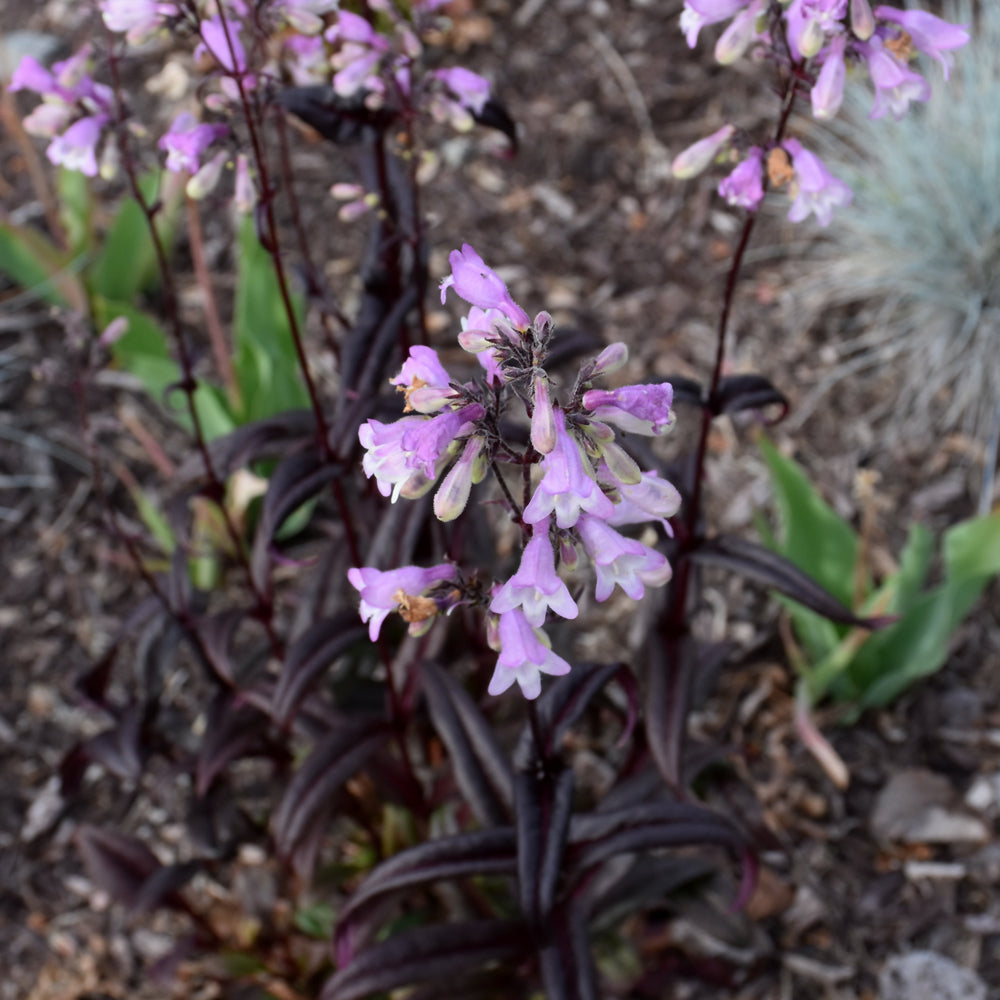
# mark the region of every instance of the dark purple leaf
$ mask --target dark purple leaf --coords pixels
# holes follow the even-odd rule
[[[202,863],[197,861],[162,866],[147,878],[139,889],[134,900],[130,906],[130,914],[137,915],[152,910],[161,905],[169,905],[176,909],[181,903],[177,893],[202,867]]]
[[[381,315],[371,334],[365,338],[367,349],[363,365],[354,385],[355,390],[362,398],[375,393],[385,381],[396,356],[396,347],[399,337],[399,331],[408,312],[416,306],[419,298],[416,288],[412,284],[401,292],[390,308]],[[357,336],[357,330],[351,336]]]
[[[620,663],[605,664],[577,663],[569,674],[558,678],[547,686],[536,704],[539,726],[546,742],[540,753],[545,757],[552,756],[558,749],[565,733],[580,717],[592,699],[615,677],[628,672],[628,668]],[[524,769],[529,768],[536,755],[533,732],[527,726],[520,739],[515,757],[518,767]]]
[[[252,561],[253,574],[258,587],[265,590],[271,541],[285,519],[299,507],[319,493],[324,487],[344,472],[341,465],[324,459],[316,449],[310,447],[284,458],[272,473],[264,499],[255,539]]]
[[[276,103],[308,125],[326,140],[339,145],[352,145],[374,137],[389,126],[395,117],[395,113],[385,106],[372,110],[366,104],[367,92],[360,91],[349,97],[340,96],[328,83],[304,86],[287,87],[277,94]]]
[[[742,852],[746,847],[744,837],[728,820],[706,808],[692,803],[649,803],[611,812],[594,812],[573,818],[570,831],[570,841],[574,848],[571,879],[577,877],[613,855],[650,849],[692,844],[717,844]]]
[[[439,838],[404,850],[378,865],[352,893],[338,915],[336,938],[338,964],[344,964],[351,959],[359,943],[355,925],[365,912],[388,896],[415,885],[441,880],[488,874],[513,874],[516,868],[516,847],[514,830],[510,827],[499,827]]]
[[[236,685],[236,674],[231,656],[231,648],[234,635],[239,625],[249,617],[249,610],[233,609],[209,616],[198,622],[198,629],[201,639],[201,647],[209,666],[219,679],[228,686]]]
[[[720,566],[764,584],[795,600],[811,610],[836,623],[866,628],[875,628],[885,623],[885,619],[861,619],[804,572],[784,557],[760,545],[737,537],[722,535],[699,541],[688,553],[690,558],[700,563]]]
[[[293,777],[272,819],[272,827],[279,853],[289,857],[309,831],[311,823],[329,807],[334,794],[342,784],[355,774],[368,758],[386,740],[387,728],[383,720],[366,720],[362,722],[346,724],[319,742]]]
[[[107,892],[117,901],[133,908],[142,897],[141,892],[146,882],[162,868],[161,863],[144,844],[133,838],[111,831],[84,824],[77,829],[74,840],[89,877],[93,883]]]
[[[507,759],[500,748],[492,729],[469,695],[450,674],[434,664],[427,663],[422,666],[422,678],[430,716],[450,755],[458,785],[480,822],[487,826],[503,825],[508,822],[513,801],[513,776]]]
[[[141,742],[144,712],[141,705],[132,702],[122,713],[115,725],[101,732],[86,742],[84,751],[90,760],[102,765],[113,775],[125,781],[134,782],[139,778],[142,772],[144,757]]]
[[[711,401],[712,412],[716,414],[725,414],[751,409],[760,409],[771,406],[779,406],[779,413],[768,424],[776,424],[785,418],[789,409],[788,399],[763,376],[754,374],[741,374],[722,377]]]
[[[530,949],[530,940],[523,922],[506,920],[487,920],[430,926],[402,932],[364,951],[327,981],[320,994],[320,1000],[359,1000],[415,983],[437,981],[443,986],[452,977],[491,962],[511,963],[520,960]]]
[[[233,761],[262,752],[269,725],[268,717],[256,708],[240,701],[229,691],[217,694],[208,710],[206,729],[199,752],[196,765],[196,791],[198,796],[203,798],[218,775]]]
[[[696,665],[694,641],[687,635],[679,636],[667,635],[647,644],[649,665],[647,676],[644,717],[648,746],[659,771],[669,786],[676,790],[682,787],[681,761],[686,728],[691,681]]]
[[[509,138],[511,145],[511,151],[516,153],[518,145],[516,124],[504,106],[490,97],[485,103],[480,112],[473,112],[473,117],[477,123],[499,131]]]
[[[598,1000],[600,995],[592,955],[592,946],[582,913],[578,907],[571,903],[566,907],[555,910],[546,925],[546,945],[538,951],[546,1000]]]
[[[279,725],[284,726],[290,721],[302,700],[329,665],[354,644],[367,636],[367,629],[359,620],[357,613],[345,611],[315,623],[293,642],[287,652],[274,692],[273,717]]]
[[[532,926],[543,926],[553,908],[572,809],[574,782],[572,769],[560,770],[553,774],[541,767],[518,773],[515,779],[515,810],[517,837],[517,865],[519,896],[522,912]]]

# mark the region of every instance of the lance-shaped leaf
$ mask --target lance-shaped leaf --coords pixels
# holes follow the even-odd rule
[[[345,611],[315,623],[302,634],[288,649],[274,693],[273,716],[278,724],[284,726],[290,721],[301,701],[329,665],[355,643],[366,638],[367,631],[354,612]]]
[[[514,874],[516,867],[516,837],[512,827],[500,827],[444,837],[406,849],[378,865],[354,891],[338,915],[336,931],[336,951],[338,964],[343,965],[350,961],[356,949],[364,943],[364,935],[359,934],[358,924],[371,909],[393,894],[416,885],[442,880],[489,874]]]
[[[373,137],[387,128],[395,116],[390,108],[382,107],[373,110],[367,106],[365,99],[368,95],[363,90],[349,97],[340,96],[329,84],[286,87],[276,95],[276,103],[308,125],[326,140],[339,145],[351,145]]]
[[[444,984],[452,977],[492,962],[510,963],[520,960],[530,950],[530,938],[522,921],[486,920],[422,927],[395,935],[358,955],[351,963],[337,972],[323,987],[319,1000],[357,1000],[412,984],[434,981]]]
[[[308,448],[302,452],[292,455],[280,462],[271,477],[263,505],[254,544],[252,563],[253,574],[258,587],[264,589],[268,570],[270,545],[275,534],[286,518],[299,507],[316,495],[329,483],[343,473],[341,464],[325,460],[314,448]]]
[[[793,599],[811,610],[836,623],[874,629],[888,623],[891,619],[881,618],[861,619],[840,601],[790,561],[777,553],[747,540],[731,536],[720,535],[710,539],[701,540],[689,553],[689,557],[699,563],[717,565],[760,582]]]
[[[363,722],[343,725],[319,742],[293,777],[273,817],[272,827],[279,852],[288,857],[306,837],[314,819],[329,807],[333,795],[365,762],[368,758],[386,739],[387,728],[383,720],[367,720]]]
[[[198,622],[197,626],[201,640],[201,650],[211,669],[220,680],[228,686],[236,685],[236,672],[231,654],[232,641],[239,625],[250,618],[250,610],[238,609],[231,609],[226,611],[206,617]]]
[[[598,1000],[600,994],[592,953],[592,945],[581,908],[570,902],[556,910],[547,922],[546,945],[539,950],[539,961],[547,1000]]]
[[[659,772],[671,788],[678,789],[684,785],[681,764],[692,678],[697,665],[694,640],[688,635],[679,636],[668,634],[647,644],[648,666],[646,685],[644,719],[648,745]]]
[[[430,715],[436,729],[446,746],[453,764],[456,781],[480,822],[489,827],[508,823],[513,800],[513,776],[509,762],[501,749],[489,724],[470,696],[451,675],[434,664],[427,663],[422,666],[422,678]]]
[[[492,98],[488,98],[480,112],[473,112],[473,117],[477,123],[498,130],[507,136],[511,144],[511,151],[516,153],[518,148],[516,124],[504,106]]]
[[[76,829],[74,840],[90,879],[98,886],[106,891],[117,901],[132,909],[149,896],[149,892],[143,895],[144,885],[165,868],[154,854],[136,838],[85,824]],[[172,890],[166,893],[166,902],[171,902]]]
[[[517,773],[515,781],[515,807],[517,838],[517,865],[519,896],[522,912],[532,926],[541,927],[553,909],[571,815],[574,784],[572,769],[563,769],[552,775],[541,767]]]
[[[144,711],[140,704],[134,702],[125,708],[115,725],[101,732],[86,742],[84,750],[90,760],[104,766],[111,774],[125,781],[136,781],[142,773],[144,755],[141,738],[143,726]]]
[[[742,853],[746,847],[744,837],[730,821],[706,808],[692,803],[648,803],[620,810],[590,813],[572,818],[569,840],[573,846],[573,864],[568,879],[572,881],[581,876],[594,866],[617,854],[689,844],[718,844]]]
[[[196,789],[198,797],[204,797],[217,776],[233,761],[263,749],[269,723],[267,716],[256,708],[240,701],[231,693],[227,691],[216,696],[208,710],[206,728],[196,763]]]
[[[718,414],[732,413],[750,409],[761,409],[772,406],[779,406],[779,412],[768,424],[775,424],[784,419],[789,409],[788,399],[764,377],[756,374],[741,374],[722,377],[710,402],[710,407],[713,413]]]

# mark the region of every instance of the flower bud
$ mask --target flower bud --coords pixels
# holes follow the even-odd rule
[[[683,151],[672,161],[671,170],[676,179],[689,179],[703,172],[714,160],[736,131],[733,125],[728,124],[709,136],[695,143]]]
[[[622,484],[631,485],[639,484],[642,479],[641,470],[634,460],[616,442],[609,442],[602,445],[601,452],[608,469],[617,481]]]
[[[851,29],[856,36],[863,41],[867,41],[875,32],[875,21],[869,0],[851,0],[850,13]]]
[[[228,158],[228,151],[222,151],[217,154],[203,166],[198,171],[188,182],[186,186],[186,193],[191,199],[198,200],[208,195],[217,185]]]
[[[591,377],[595,378],[612,374],[622,368],[628,361],[628,349],[625,343],[616,342],[611,344],[602,351],[595,360]]]
[[[480,456],[483,446],[483,440],[477,437],[471,437],[466,445],[462,455],[449,472],[435,495],[433,504],[435,515],[442,521],[452,521],[460,515],[467,504],[474,479],[478,470]]]
[[[534,448],[543,455],[550,453],[556,445],[556,433],[554,412],[549,392],[548,380],[545,374],[541,373],[534,377],[534,392],[533,409],[531,419],[531,441]]]

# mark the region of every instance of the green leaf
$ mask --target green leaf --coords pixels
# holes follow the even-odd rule
[[[235,348],[234,367],[239,385],[242,404],[239,422],[245,423],[285,411],[307,407],[309,401],[300,370],[289,321],[276,276],[272,257],[259,243],[252,220],[247,218],[240,231],[237,287],[233,320]],[[303,297],[292,292],[292,305],[298,329],[303,329],[305,313]]]
[[[934,541],[931,532],[922,525],[914,524],[910,529],[906,543],[900,557],[899,570],[887,582],[895,591],[887,609],[890,614],[903,614],[909,610],[918,596],[925,582],[934,547]]]
[[[74,255],[83,253],[91,249],[93,234],[93,199],[88,178],[79,171],[60,168],[56,178],[60,220],[64,228],[70,250]]]
[[[105,298],[125,302],[133,302],[140,293],[156,285],[160,277],[155,249],[143,211],[134,199],[125,199],[105,236],[96,261],[88,273],[91,291]],[[140,189],[147,200],[161,197],[162,203],[156,217],[156,227],[165,249],[171,245],[182,191],[172,175],[153,172],[140,179]]]
[[[943,554],[946,578],[957,579],[985,576],[990,577],[1000,573],[1000,510],[987,516],[965,521],[947,530],[944,535]]]
[[[81,282],[74,271],[78,265],[72,256],[64,252],[40,232],[32,228],[0,222],[0,272],[28,293],[53,305],[72,308],[85,314],[87,310],[87,295]]]
[[[782,456],[770,442],[762,436],[759,445],[771,472],[780,525],[778,550],[848,606],[854,603],[854,575],[858,549],[857,536],[850,526],[832,510],[818,494],[801,468],[793,461]]]
[[[335,912],[329,904],[323,903],[318,903],[297,910],[294,915],[294,924],[297,929],[308,936],[320,940],[328,941],[332,939],[335,923]]]

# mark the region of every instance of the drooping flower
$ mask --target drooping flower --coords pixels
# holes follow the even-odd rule
[[[464,243],[461,249],[452,251],[449,256],[452,273],[441,282],[441,302],[445,302],[448,288],[452,288],[465,301],[484,310],[496,309],[509,319],[517,329],[523,330],[530,326],[530,320],[526,312],[512,300],[505,284],[493,270],[487,266],[471,245]]]
[[[566,429],[564,412],[558,408],[555,412],[556,446],[544,458],[541,464],[543,476],[523,514],[525,521],[530,524],[537,524],[545,520],[554,512],[558,526],[564,530],[576,524],[581,512],[589,512],[598,517],[610,517],[614,507],[585,465],[580,446]]]
[[[943,69],[945,79],[948,80],[953,58],[950,52],[967,44],[970,38],[969,33],[964,26],[952,24],[928,12],[920,10],[902,10],[887,6],[878,6],[874,12],[878,19],[898,25],[917,49],[940,63]]]
[[[458,439],[471,432],[475,422],[484,415],[483,406],[473,403],[456,410],[449,410],[427,419],[421,417],[407,425],[401,437],[401,448],[411,469],[420,471],[431,480],[435,477],[439,461]]]
[[[853,195],[849,186],[831,174],[818,156],[804,149],[798,140],[788,139],[783,144],[784,150],[791,155],[794,175],[791,185],[791,192],[794,199],[787,218],[793,222],[802,221],[811,214],[815,214],[818,224],[824,228],[831,221],[834,208],[845,206],[851,202]]]
[[[495,696],[503,693],[517,681],[525,698],[531,700],[537,698],[541,691],[541,674],[564,675],[571,670],[570,664],[551,650],[548,638],[542,630],[532,627],[520,609],[515,607],[499,616],[496,630],[500,649],[497,665],[488,688],[488,693]]]
[[[763,151],[757,147],[751,147],[747,152],[746,158],[726,177],[719,184],[718,192],[730,205],[743,208],[749,211],[757,211],[764,197],[763,176]]]
[[[645,585],[658,586],[666,583],[673,574],[670,565],[663,554],[635,540],[621,535],[602,519],[584,515],[575,526],[594,565],[596,574],[595,598],[600,602],[610,597],[616,584],[633,600],[639,600],[645,594]]]
[[[47,156],[51,162],[91,177],[98,175],[98,167],[96,148],[105,125],[109,120],[108,116],[103,114],[81,118],[65,129],[63,133],[54,138],[47,151]]]
[[[430,108],[432,116],[441,121],[449,121],[457,130],[464,131],[471,129],[475,122],[475,115],[481,115],[490,96],[491,87],[487,79],[463,67],[433,70],[430,75],[444,85],[442,90],[434,95]]]
[[[869,116],[874,120],[890,114],[898,120],[906,114],[911,103],[929,101],[932,90],[927,80],[919,73],[910,69],[885,48],[880,38],[876,36],[858,48],[864,56],[871,79],[876,89],[875,100]]]
[[[797,58],[811,58],[820,52],[828,36],[840,30],[840,23],[848,11],[848,0],[792,0],[785,14],[789,44]]]
[[[178,15],[177,3],[163,2],[156,0],[100,0],[99,6],[105,25],[112,32],[126,32],[127,41],[131,44],[138,44],[145,40],[163,25],[166,20]]]
[[[200,167],[200,157],[211,144],[228,133],[228,128],[222,124],[199,123],[192,113],[185,111],[176,116],[167,133],[162,136],[158,142],[159,148],[167,153],[166,168],[173,172],[185,171],[193,175],[197,173]]]
[[[406,409],[426,414],[437,412],[456,397],[456,391],[450,387],[451,378],[441,363],[435,349],[422,345],[415,345],[410,348],[409,354],[400,371],[390,382],[402,390],[406,399]]]
[[[402,417],[389,425],[373,419],[369,420],[359,428],[359,439],[366,452],[363,458],[363,470],[368,478],[374,477],[380,493],[395,503],[405,490],[407,496],[418,496],[427,491],[433,483],[437,473],[430,477],[413,468],[408,452],[403,449],[402,438],[414,424],[427,422],[423,416]]]
[[[612,390],[590,389],[583,395],[583,405],[596,419],[610,423],[623,430],[645,435],[660,435],[673,427],[675,416],[671,409],[673,389],[669,383],[628,385]]]
[[[847,40],[845,35],[838,35],[831,42],[826,53],[822,68],[810,93],[813,115],[819,119],[828,119],[834,117],[840,109],[843,101],[846,78],[845,52]]]
[[[613,482],[622,498],[615,504],[614,514],[607,519],[607,523],[614,526],[643,523],[653,520],[660,522],[668,534],[673,534],[667,519],[678,513],[681,503],[681,497],[677,489],[654,471],[642,472],[640,482],[633,484]]]
[[[556,573],[554,553],[549,536],[550,519],[546,518],[534,526],[533,535],[525,547],[518,571],[499,589],[490,606],[490,610],[499,614],[520,608],[529,624],[538,627],[543,626],[548,608],[564,618],[575,619],[579,612],[565,583]]]
[[[680,25],[689,48],[695,48],[701,28],[726,20],[735,15],[747,4],[748,0],[685,0],[680,20]]]
[[[729,65],[740,59],[758,35],[757,26],[758,20],[764,9],[764,0],[752,0],[749,6],[738,13],[717,41],[715,49],[715,58],[721,65]]]
[[[374,643],[378,638],[381,626],[388,614],[401,608],[408,613],[411,629],[430,619],[437,609],[420,603],[424,594],[436,584],[452,578],[455,572],[454,566],[447,562],[429,568],[406,566],[391,571],[381,571],[368,567],[352,568],[348,570],[348,580],[360,593],[360,616],[369,626],[369,636]]]

